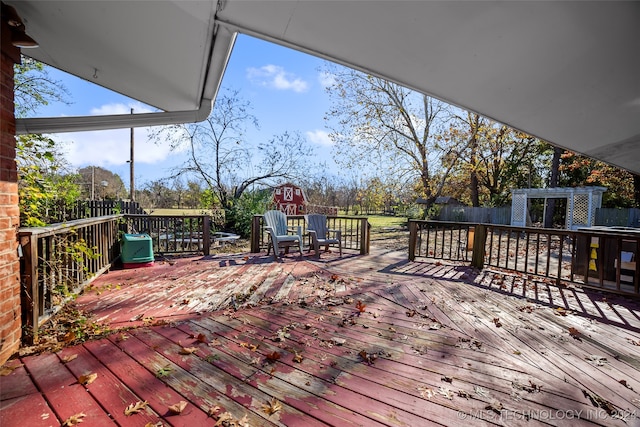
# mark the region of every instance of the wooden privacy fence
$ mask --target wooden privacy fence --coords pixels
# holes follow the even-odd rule
[[[590,230],[578,231],[507,226],[499,225],[410,220],[409,260],[419,258],[432,258],[468,262],[477,268],[494,267],[552,279],[558,284],[568,282],[591,288],[635,296],[640,296],[640,264],[637,259],[640,254],[640,233],[633,233],[628,230],[617,232],[613,230]]]
[[[95,277],[108,269],[119,254],[119,214],[80,220],[38,228],[21,228],[18,233],[21,256],[21,284],[22,322],[32,339],[37,339],[38,327],[60,308],[72,295],[80,290]]]
[[[341,216],[327,216],[328,229],[342,230],[342,245],[343,249],[357,250],[361,254],[368,254],[370,245],[370,226],[366,217]],[[251,233],[251,245],[250,252],[257,253],[267,249],[269,242],[268,234],[264,228],[265,226],[262,215],[255,215],[252,220]],[[291,215],[287,217],[287,226],[293,228],[300,227],[303,235],[303,245],[308,248],[310,244],[310,239],[309,234],[306,229],[304,215]]]

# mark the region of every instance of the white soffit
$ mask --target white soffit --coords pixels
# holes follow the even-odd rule
[[[640,173],[640,2],[618,1],[310,1],[229,0],[218,14],[218,19],[233,28],[370,72],[484,115],[566,148],[590,155]]]
[[[205,87],[214,36],[214,20],[217,3],[213,1],[99,1],[27,1],[7,1],[15,7],[25,22],[27,33],[39,43],[40,47],[33,49],[24,49],[23,53],[52,66],[163,110],[174,111],[199,109],[203,98],[212,100],[219,85],[213,84]]]

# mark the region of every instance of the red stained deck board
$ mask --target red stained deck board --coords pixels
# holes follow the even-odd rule
[[[290,383],[302,391],[312,392],[317,396],[313,399],[320,401],[325,400],[345,407],[350,410],[366,416],[383,423],[414,425],[419,425],[425,422],[425,419],[410,412],[401,411],[396,407],[385,402],[371,398],[368,394],[373,391],[362,386],[358,392],[338,386],[318,370],[310,374],[301,370],[300,365],[294,364],[289,365],[287,369],[284,364],[277,362],[270,366],[263,366],[261,372],[253,376],[252,379],[257,379],[258,383],[264,381],[264,386],[269,387],[270,382],[277,378]],[[243,357],[243,349],[233,342],[222,347],[237,357]],[[395,397],[400,400],[412,398],[406,394],[395,390],[384,389],[389,397]],[[276,351],[279,347],[269,345],[265,339],[257,353],[264,353],[268,351]],[[203,319],[200,323],[204,325],[209,324],[208,319]],[[286,352],[281,350],[284,356]],[[274,372],[269,371],[274,368]]]
[[[262,372],[254,365],[249,365],[250,355],[242,355],[244,350],[237,346],[227,349],[220,346],[217,353],[221,358],[211,363],[217,366],[230,367],[234,371],[230,373],[238,379],[264,392],[277,398],[283,402],[329,425],[342,426],[369,426],[382,425],[359,412],[345,407],[335,399],[324,399],[311,392],[313,385],[295,384],[284,381],[275,376]],[[188,324],[185,328],[185,333],[207,333],[206,329],[194,324]],[[169,333],[172,329],[162,331]],[[311,422],[314,418],[310,418],[307,422]]]
[[[44,394],[47,400],[59,418],[64,421],[74,414],[85,413],[84,423],[99,426],[110,426],[114,423],[86,391],[85,386],[79,384],[77,379],[58,358],[55,354],[48,353],[43,355],[24,358],[23,363],[37,385]]]
[[[25,395],[6,400],[0,401],[0,426],[5,427],[58,427],[61,423],[56,417],[53,411],[41,395],[37,393],[35,394]]]
[[[191,403],[207,410],[215,406],[219,406],[237,418],[241,418],[246,414],[251,425],[262,425],[269,426],[274,425],[269,421],[251,412],[251,406],[260,410],[262,409],[261,403],[255,402],[249,397],[250,402],[235,402],[222,394],[198,374],[211,374],[211,371],[201,371],[197,368],[204,365],[211,366],[205,362],[199,366],[196,361],[200,360],[194,355],[179,355],[182,346],[174,345],[154,332],[147,330],[141,330],[128,340],[121,341],[117,344],[128,353],[140,355],[139,361],[148,367],[163,366],[171,366],[172,372],[162,379],[171,387],[185,397]],[[157,348],[160,353],[153,351],[151,347]]]
[[[393,379],[393,375],[386,375],[375,367],[362,363],[355,351],[345,352],[344,347],[334,347],[341,356],[322,359],[332,349],[317,349],[294,343],[290,340],[286,340],[287,348],[297,349],[304,358],[300,363],[294,362],[291,350],[283,350],[268,339],[259,340],[260,346],[255,354],[260,354],[263,360],[266,354],[276,351],[283,355],[274,366],[275,370],[271,375],[296,384],[309,383],[309,387],[313,387],[314,383],[321,383],[313,379],[305,380],[309,375],[326,382],[327,394],[341,396],[346,390],[351,399],[339,400],[341,405],[348,405],[348,400],[355,405],[347,407],[357,412],[370,413],[374,412],[371,408],[365,409],[368,405],[376,405],[380,408],[387,408],[389,414],[396,410],[400,415],[396,415],[399,420],[416,426],[428,420],[451,425],[459,420],[457,409],[442,407],[420,398],[416,388],[419,384],[413,384],[412,388],[391,388],[384,382]],[[237,342],[225,342],[224,347],[239,355],[242,351]],[[223,334],[221,330],[217,331],[227,339],[233,340],[235,336],[233,329]],[[251,341],[244,333],[237,339]],[[365,396],[366,403],[358,400],[359,395]],[[205,319],[200,324],[213,325]],[[360,375],[350,375],[355,371],[359,371]],[[421,417],[412,419],[402,419],[413,416]],[[218,316],[217,320],[225,321]],[[330,365],[336,363],[335,368]]]
[[[185,412],[179,415],[169,414],[168,407],[186,399],[157,378],[134,358],[132,358],[107,339],[98,341],[85,343],[85,347],[97,358],[103,363],[135,393],[143,400],[148,401],[151,408],[173,426],[193,427],[195,425],[205,425],[208,417],[203,411],[193,405],[189,405]]]
[[[216,394],[217,404],[233,414],[244,414],[249,412],[250,425],[287,425],[282,423],[283,419],[297,419],[306,426],[325,426],[326,424],[320,422],[285,404],[276,416],[267,416],[263,411],[262,405],[270,401],[271,396],[258,390],[230,375],[213,364],[205,361],[202,357],[209,354],[207,344],[193,344],[203,349],[197,351],[194,355],[187,357],[178,354],[181,347],[167,337],[172,337],[187,345],[183,339],[185,333],[174,328],[154,328],[163,335],[150,331],[142,332],[136,336],[147,345],[158,348],[172,362],[195,375],[199,380],[218,390],[220,394]]]
[[[477,364],[478,373],[465,378],[458,376],[458,368],[454,365],[446,364],[441,361],[441,357],[430,352],[423,357],[397,352],[393,359],[382,358],[375,363],[376,373],[369,376],[377,381],[402,384],[397,388],[417,395],[417,386],[429,385],[436,390],[443,385],[441,378],[445,375],[456,379],[456,388],[465,389],[469,394],[474,395],[474,383],[492,391],[492,395],[507,401],[512,400],[509,392],[505,393],[493,384],[502,383],[502,390],[513,391],[511,384],[515,382],[527,385],[529,380],[544,387],[542,392],[527,396],[534,400],[526,403],[522,410],[530,409],[542,411],[557,407],[579,411],[588,411],[591,405],[585,401],[580,389],[563,382],[544,377],[544,381],[534,376],[540,373],[533,369],[530,374],[515,372],[511,373],[510,378],[504,378],[506,373],[498,367],[486,364]],[[350,347],[351,342],[349,339],[344,347],[323,348],[322,352],[339,356],[328,360],[338,361],[336,367],[348,366],[354,362],[347,359],[357,352],[357,348],[353,348],[345,354],[346,348]],[[251,316],[245,314],[243,318],[248,320],[253,326],[264,326],[270,323],[261,323],[253,315],[262,314],[262,310],[251,310]],[[366,378],[366,373],[362,370],[363,363],[358,363],[355,368],[347,368],[349,372]],[[218,328],[217,333],[232,339],[236,336],[241,340],[246,339],[245,335],[237,336],[232,328],[225,333]],[[318,351],[311,347],[303,347],[305,357],[318,357]],[[421,377],[431,378],[413,384],[410,391],[406,386],[408,377],[417,379]],[[288,342],[291,347],[296,347],[292,342],[300,328],[290,330],[291,336]],[[270,320],[273,331],[279,326],[272,323],[277,317],[269,316],[263,319]],[[227,324],[225,318],[219,316],[214,320]],[[481,371],[493,371],[493,378]],[[267,330],[257,335],[271,335]],[[431,374],[427,371],[434,368],[439,370]],[[485,405],[491,403],[489,399],[485,399]],[[412,365],[403,365],[409,361]],[[461,404],[461,410],[467,405]],[[288,322],[281,322],[279,327]],[[565,394],[574,398],[566,398]],[[343,356],[348,358],[340,361]],[[372,337],[373,342],[379,342]],[[299,340],[297,346],[301,347]],[[554,395],[549,393],[562,393]],[[288,362],[288,357],[283,361]]]
[[[482,314],[479,318],[479,322],[485,326],[481,330],[492,331],[506,342],[513,342],[521,353],[528,354],[530,359],[537,360],[539,365],[547,372],[559,379],[569,379],[587,389],[602,395],[606,394],[614,404],[618,404],[626,397],[627,402],[623,407],[629,404],[629,390],[625,387],[618,383],[618,379],[608,377],[613,365],[621,365],[614,359],[608,364],[606,373],[600,371],[597,367],[584,363],[585,355],[594,354],[602,354],[599,348],[588,348],[587,343],[570,338],[567,332],[555,325],[555,321],[562,322],[560,318],[550,322],[543,320],[546,312],[527,314],[539,320],[535,323],[539,326],[544,325],[544,331],[523,328],[519,329],[517,335],[510,332],[512,326],[522,322],[504,307],[512,301],[503,301],[504,296],[492,295],[487,297],[491,300],[491,304],[474,304],[476,312]],[[497,329],[489,319],[495,316],[501,316],[505,325]],[[560,347],[555,340],[547,337],[561,336],[564,332],[567,339]],[[500,315],[488,309],[487,305],[500,308]],[[583,374],[573,375],[568,372],[577,372]]]
[[[262,404],[266,404],[273,396],[281,400],[283,407],[282,413],[279,414],[280,422],[286,425],[325,426],[327,421],[332,425],[352,425],[341,409],[330,405],[319,405],[325,409],[322,415],[314,414],[314,410],[318,405],[299,402],[296,400],[295,405],[290,406],[290,400],[295,396],[286,392],[287,387],[279,387],[273,390],[253,387],[248,381],[259,370],[256,366],[237,359],[240,353],[235,353],[233,357],[222,351],[217,351],[206,345],[201,345],[201,349],[197,353],[200,358],[215,355],[210,365],[214,366],[222,371],[224,378],[221,382],[224,386],[227,395],[234,398],[238,396],[253,396],[253,403],[260,408]],[[185,329],[169,328],[157,328],[158,332],[173,343],[184,342],[183,337],[204,331],[198,328],[190,329],[188,324]],[[189,359],[189,362],[199,367],[195,371],[203,374],[199,376],[205,378],[212,368],[200,360]],[[238,351],[247,350],[235,347],[234,350]],[[220,376],[220,373],[216,373],[216,378]],[[293,388],[289,386],[289,391]]]
[[[97,379],[91,384],[87,386],[88,391],[94,398],[117,422],[121,426],[139,426],[148,423],[155,424],[159,419],[158,415],[148,409],[132,416],[125,416],[124,411],[127,406],[142,399],[134,393],[124,384],[104,365],[82,346],[76,346],[62,350],[59,354],[60,359],[74,355],[78,356],[64,365],[77,377],[87,372],[92,372],[98,375]]]
[[[0,376],[0,401],[8,400],[18,397],[26,396],[30,394],[39,393],[32,381],[31,378],[23,366],[16,363],[12,366],[18,366],[9,374],[4,376]],[[7,365],[11,366],[9,363]]]

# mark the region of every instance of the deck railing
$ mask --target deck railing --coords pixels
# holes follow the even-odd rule
[[[74,295],[80,291],[93,279],[110,268],[120,255],[120,238],[122,233],[145,233],[151,236],[154,254],[174,253],[185,254],[200,253],[209,254],[212,239],[210,218],[205,215],[185,216],[110,215],[100,217],[71,221],[38,228],[21,228],[18,233],[21,255],[22,322],[25,328],[27,341],[36,340],[39,327],[46,321]]]
[[[369,253],[370,241],[370,226],[366,217],[344,216],[327,216],[328,228],[331,229],[341,230],[342,242],[342,249],[355,250],[364,255]],[[264,230],[265,224],[262,215],[255,215],[253,218],[251,232],[251,252],[256,253],[267,249],[269,242],[268,233]],[[306,226],[304,215],[289,215],[287,218],[287,223],[289,227],[300,227],[303,235],[303,247],[309,247],[310,243],[310,238]]]
[[[422,257],[467,262],[480,269],[489,266],[552,279],[557,283],[568,282],[592,288],[630,295],[640,296],[640,264],[637,259],[640,254],[640,235],[627,230],[587,230],[579,231],[517,227],[498,225],[410,220],[409,260]]]
[[[67,300],[95,277],[108,269],[119,254],[119,227],[121,215],[111,215],[101,217],[79,220],[37,228],[20,228],[18,234],[21,256],[21,277],[22,321],[31,339],[37,339],[38,327],[62,306]]]
[[[215,241],[212,237],[211,218],[207,215],[182,215],[178,216],[166,215],[125,215],[127,233],[144,233],[149,235],[153,243],[153,252],[161,254],[185,254],[201,252],[205,255],[209,255],[211,244]]]

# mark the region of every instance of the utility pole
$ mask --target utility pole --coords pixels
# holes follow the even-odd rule
[[[133,126],[130,130],[130,200],[133,201],[135,200],[135,195],[134,172],[134,130]],[[133,108],[131,108],[131,114],[135,113],[134,112]]]

